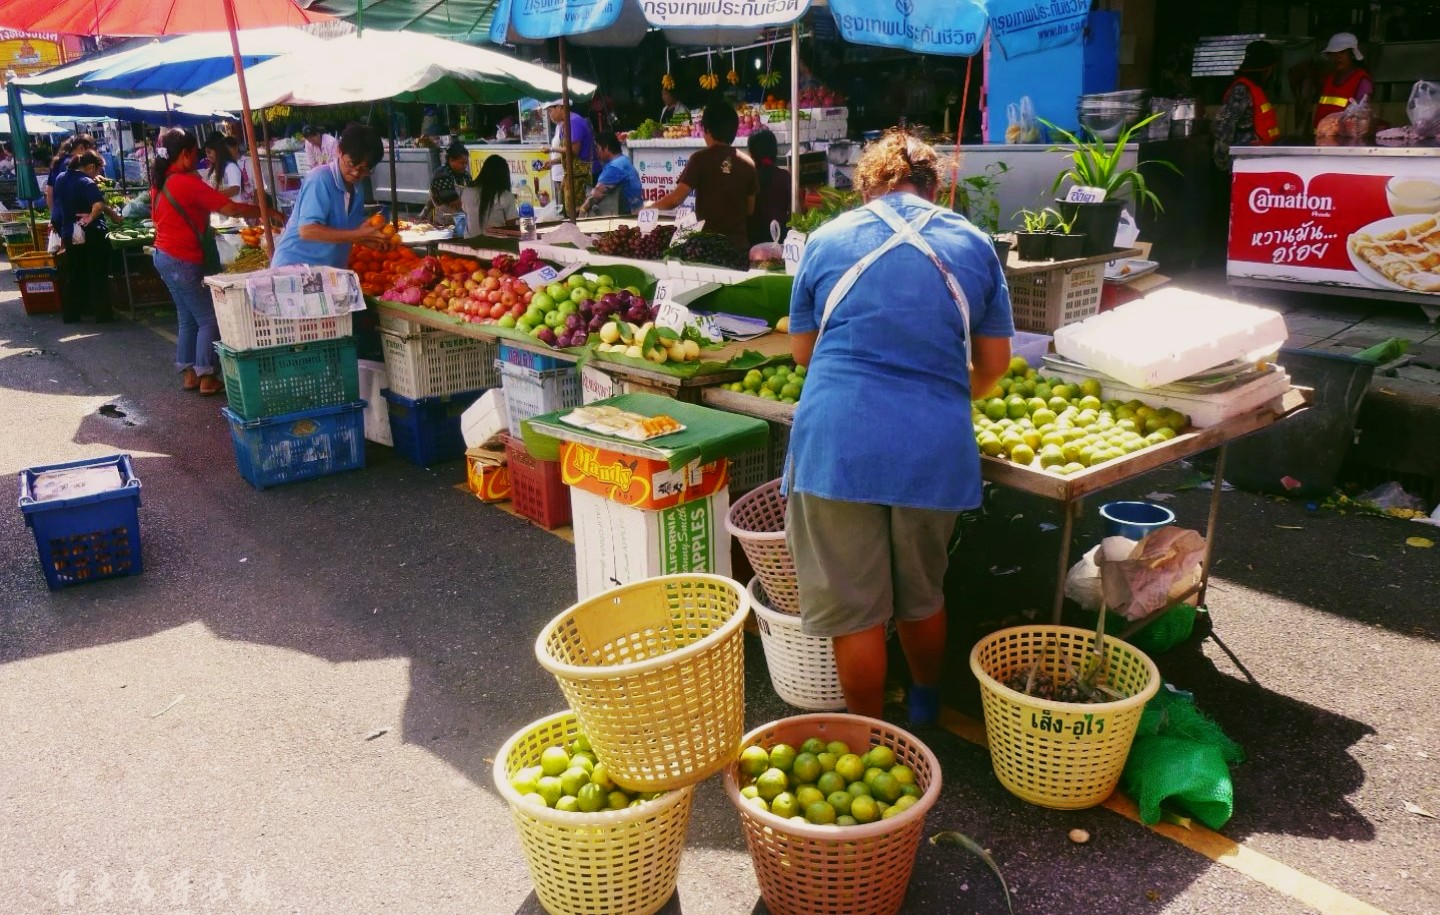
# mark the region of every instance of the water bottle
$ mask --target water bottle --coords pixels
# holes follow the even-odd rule
[[[468,217],[463,211],[455,213],[453,218],[454,230],[454,237],[458,239],[469,238],[469,230]]]
[[[532,204],[526,202],[519,205],[518,213],[518,224],[522,240],[538,240],[536,225],[535,212]]]

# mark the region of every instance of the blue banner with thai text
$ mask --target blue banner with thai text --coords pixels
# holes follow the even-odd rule
[[[544,39],[588,33],[609,27],[619,18],[623,0],[510,0],[512,23],[517,34],[528,39]]]
[[[1091,4],[1090,0],[988,0],[990,26],[994,42],[1008,60],[1048,48],[1071,44],[1083,37]]]
[[[978,53],[982,47],[986,28],[986,0],[829,0],[832,15],[843,38],[851,43],[904,49],[919,53],[958,56],[969,56]]]

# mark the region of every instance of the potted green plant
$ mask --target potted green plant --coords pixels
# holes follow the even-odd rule
[[[1050,255],[1052,221],[1055,211],[1048,208],[1037,210],[1024,209],[1015,214],[1021,221],[1022,228],[1015,233],[1019,258],[1023,261],[1039,261],[1048,259]]]
[[[1071,132],[1041,119],[1047,128],[1064,139],[1068,145],[1052,147],[1051,152],[1065,152],[1071,159],[1070,167],[1058,174],[1052,186],[1052,193],[1057,193],[1068,182],[1074,185],[1105,190],[1105,200],[1085,203],[1055,200],[1061,210],[1074,224],[1076,232],[1086,236],[1083,252],[1087,256],[1107,253],[1114,249],[1114,241],[1127,193],[1132,194],[1137,207],[1146,203],[1163,212],[1162,205],[1147,183],[1140,169],[1149,165],[1167,168],[1180,175],[1179,169],[1173,163],[1163,160],[1149,160],[1128,169],[1121,164],[1127,144],[1163,113],[1156,113],[1122,130],[1111,145],[1086,128],[1084,141]]]
[[[1050,208],[1052,229],[1049,253],[1050,258],[1054,260],[1074,259],[1082,257],[1087,237],[1085,233],[1076,231],[1076,216],[1072,214],[1069,218],[1063,213]]]
[[[942,190],[940,196],[947,199],[952,210],[965,216],[970,222],[990,235],[998,255],[1003,262],[1007,257],[1011,245],[1009,240],[999,236],[1000,207],[998,194],[1000,178],[1010,169],[1004,161],[997,161],[989,165],[980,173],[959,177],[951,187]]]

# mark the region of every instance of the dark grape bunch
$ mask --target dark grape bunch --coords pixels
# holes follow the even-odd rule
[[[603,255],[649,260],[659,260],[668,247],[675,231],[673,226],[658,226],[648,235],[643,235],[636,226],[622,226],[612,231],[601,235],[596,240],[595,248],[596,252]]]
[[[739,270],[747,270],[749,265],[747,252],[738,251],[727,235],[718,233],[700,232],[691,235],[678,245],[672,247],[665,252],[666,257],[688,262],[707,264],[724,268]]]

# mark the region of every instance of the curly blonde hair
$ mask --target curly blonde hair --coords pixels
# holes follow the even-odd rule
[[[866,147],[855,170],[855,182],[863,197],[868,200],[893,191],[900,184],[910,184],[926,195],[938,190],[941,180],[941,165],[939,156],[933,147],[904,131],[892,129],[881,138]]]

